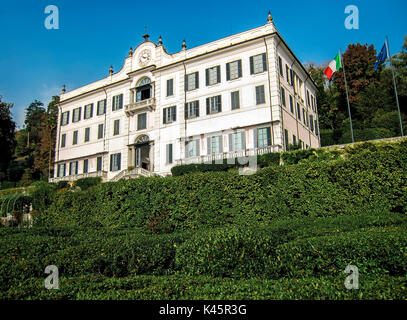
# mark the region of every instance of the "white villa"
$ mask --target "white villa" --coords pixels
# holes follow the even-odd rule
[[[160,36],[157,44],[149,40],[149,35],[143,35],[144,39],[125,59],[122,69],[114,74],[111,66],[107,77],[71,91],[65,91],[65,85],[60,98],[54,176],[50,181],[75,180],[85,177],[100,177],[105,181],[156,174],[164,176],[170,174],[173,166],[188,163],[199,163],[217,159],[222,159],[284,151],[289,144],[300,143],[303,148],[319,148],[320,144],[316,92],[316,87],[306,70],[277,31],[270,13],[266,25],[187,50],[185,39],[180,52],[168,54]]]

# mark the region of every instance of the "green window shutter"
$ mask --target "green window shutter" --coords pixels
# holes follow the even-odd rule
[[[226,65],[226,69],[227,81],[231,80],[230,79],[230,63],[227,63]]]
[[[176,106],[174,106],[173,109],[173,121],[175,122],[177,118]]]
[[[220,94],[218,97],[218,112],[222,112],[222,97]]]
[[[207,155],[211,155],[212,154],[211,149],[211,139],[209,136],[207,139]]]
[[[221,81],[221,75],[220,66],[215,67],[217,68],[217,83],[220,83]]]
[[[188,103],[185,103],[184,108],[185,119],[188,119]]]
[[[199,101],[198,99],[196,102],[196,114],[198,118],[200,114],[199,110],[200,112]]]
[[[117,157],[117,166],[118,170],[121,170],[121,153],[119,153]]]
[[[241,78],[242,76],[242,61],[240,60],[238,60],[238,77]]]
[[[210,113],[210,98],[206,98],[206,114],[209,115]]]
[[[246,148],[245,137],[245,133],[243,132],[239,133],[241,134],[242,148],[244,151]]]
[[[184,90],[187,91],[188,91],[188,75],[185,75],[184,78]]]
[[[195,75],[195,88],[198,89],[199,87],[199,72],[196,72]]]
[[[267,69],[267,64],[266,53],[264,53],[262,54],[263,66],[263,71],[266,71]]]
[[[250,74],[254,74],[254,66],[253,57],[254,56],[250,57]]]
[[[271,128],[269,127],[267,127],[267,142],[268,146],[271,146]]]
[[[223,151],[223,137],[222,135],[218,137],[219,151],[219,153],[222,153]]]
[[[234,151],[233,138],[233,134],[229,134],[228,136],[229,142],[229,151]]]
[[[254,147],[257,148],[258,146],[258,137],[257,139],[258,133],[258,129],[254,129],[253,131],[254,143]]]
[[[210,85],[209,84],[209,69],[207,69],[205,70],[206,78],[206,86]]]
[[[167,108],[163,109],[163,124],[164,124],[168,123],[166,121],[167,116],[166,118],[167,112]]]
[[[200,156],[200,141],[198,138],[196,141],[195,139],[196,149],[196,155],[199,156]]]

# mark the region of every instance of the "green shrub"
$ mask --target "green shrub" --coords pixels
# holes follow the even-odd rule
[[[82,190],[86,190],[93,186],[94,186],[100,183],[101,181],[102,180],[98,177],[90,177],[86,178],[79,179],[75,182],[75,186],[82,188],[80,189]]]

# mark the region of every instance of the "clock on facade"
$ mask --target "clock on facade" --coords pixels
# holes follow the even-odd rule
[[[151,51],[149,49],[145,49],[139,54],[139,58],[138,60],[140,65],[144,65],[148,64],[151,60]]]

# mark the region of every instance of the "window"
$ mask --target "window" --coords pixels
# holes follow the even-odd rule
[[[213,154],[218,154],[223,152],[222,138],[222,136],[212,136],[214,137],[209,137],[207,141],[208,144],[207,149],[208,155]]]
[[[298,102],[297,105],[297,116],[299,121],[301,121],[301,117],[300,106]]]
[[[67,125],[69,122],[69,111],[65,111],[67,112],[63,112],[61,116],[61,126]]]
[[[232,151],[238,151],[245,150],[245,139],[244,132],[235,132],[237,133],[233,133],[229,134],[229,150]]]
[[[85,159],[83,162],[83,173],[88,173],[88,159]]]
[[[74,131],[73,134],[73,145],[76,145],[78,141],[78,131]]]
[[[61,148],[64,148],[66,145],[66,134],[62,134],[61,139]]]
[[[189,91],[191,90],[198,89],[199,87],[199,73],[197,72],[191,74],[185,75],[185,91]]]
[[[239,91],[234,91],[236,92],[231,92],[231,109],[234,110],[239,109],[240,107],[240,102]]]
[[[234,80],[242,77],[242,65],[241,60],[239,60],[229,63],[226,64],[226,68],[227,80]]]
[[[85,128],[85,140],[83,141],[88,142],[90,139],[90,128],[88,127],[89,128]]]
[[[173,107],[164,108],[163,111],[163,122],[164,124],[168,124],[172,123],[176,121],[176,106],[171,106]]]
[[[81,107],[74,109],[73,112],[72,117],[72,121],[73,123],[77,122],[81,120]]]
[[[78,173],[78,161],[72,161],[74,162],[70,162],[69,167],[69,175],[77,175]]]
[[[138,114],[137,119],[137,130],[141,130],[146,129],[147,113],[141,113],[143,114]]]
[[[116,120],[114,120],[114,130],[113,135],[116,136],[114,135],[119,135],[120,129],[120,120],[118,119]]]
[[[302,111],[303,117],[303,122],[306,126],[307,124],[307,119],[304,107],[302,110],[303,112]]]
[[[185,119],[190,119],[194,118],[199,117],[199,101],[194,101],[185,104]]]
[[[282,105],[285,106],[286,106],[286,99],[285,90],[282,86],[281,88],[281,95]]]
[[[211,97],[206,99],[206,111],[207,115],[218,113],[219,113],[222,111],[221,106],[221,97],[220,95],[218,96]]]
[[[100,157],[97,157],[97,171],[102,171],[102,156],[98,156]]]
[[[290,70],[290,82],[289,82],[291,86],[294,86],[294,74],[293,70]]]
[[[121,153],[116,153],[118,154],[111,154],[110,159],[110,171],[117,171],[121,170]]]
[[[167,97],[172,96],[173,94],[173,79],[169,79],[168,81],[167,79]]]
[[[123,108],[123,94],[121,94],[119,95],[113,96],[112,101],[112,111],[115,111]]]
[[[97,107],[97,115],[102,115],[106,113],[106,99],[103,100],[99,101],[98,100]]]
[[[286,63],[286,79],[287,83],[290,83],[290,69]]]
[[[93,117],[93,104],[87,104],[89,105],[85,105],[84,110],[84,119],[89,119]]]
[[[293,145],[296,145],[297,141],[296,142],[296,137],[297,136],[293,135]]]
[[[278,61],[280,76],[284,77],[283,76],[283,65],[281,57],[278,57]]]
[[[271,132],[270,127],[265,127],[267,128],[263,128],[255,129],[254,132],[254,137],[255,147],[261,148],[266,147],[271,145]]]
[[[200,142],[198,139],[196,140],[186,142],[185,149],[185,157],[187,158],[198,157],[200,154]]]
[[[267,70],[266,54],[265,53],[250,57],[250,72],[251,74],[255,74],[263,72]]]
[[[104,124],[99,124],[98,127],[98,139],[102,139],[104,135]]]
[[[308,89],[307,91],[307,97],[306,95],[307,102],[307,106],[310,106],[310,95]]]
[[[208,86],[216,84],[221,82],[220,66],[216,66],[211,68],[206,69],[206,85]]]
[[[66,164],[58,164],[57,177],[62,177],[66,175]]]
[[[314,121],[315,129],[315,133],[318,137],[319,132],[318,131],[318,124],[316,119]]]
[[[172,164],[173,162],[173,144],[167,144],[166,147],[166,163],[168,164]]]
[[[256,103],[257,105],[266,103],[265,102],[265,94],[264,85],[260,85],[262,86],[256,86]]]
[[[290,94],[289,96],[290,106],[290,112],[293,113],[294,113],[293,98]]]
[[[309,119],[310,129],[313,133],[314,131],[314,122],[313,115],[309,115]]]
[[[287,147],[289,144],[288,136],[288,132],[285,128],[284,131],[284,139],[286,140],[284,140],[286,148],[287,148]]]

